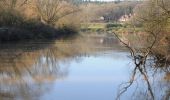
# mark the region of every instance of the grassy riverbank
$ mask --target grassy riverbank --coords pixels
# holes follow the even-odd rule
[[[99,34],[104,34],[109,31],[110,32],[114,32],[118,34],[127,33],[133,33],[134,31],[137,32],[141,32],[142,30],[142,28],[140,27],[136,27],[135,29],[131,26],[125,23],[122,23],[118,22],[116,23],[85,23],[81,24],[81,30],[82,32],[86,32],[94,34],[94,33]]]

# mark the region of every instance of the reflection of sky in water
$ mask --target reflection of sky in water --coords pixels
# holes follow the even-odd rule
[[[0,61],[1,67],[0,83],[0,99],[5,100],[1,98],[2,97],[6,97],[10,100],[16,99],[17,100],[71,100],[114,100],[119,88],[120,84],[123,83],[128,82],[134,66],[131,58],[128,57],[130,53],[124,52],[120,52],[124,50],[115,49],[116,47],[113,49],[110,48],[102,51],[98,50],[83,51],[83,50],[77,47],[77,52],[72,45],[68,47],[63,44],[64,46],[57,44],[58,47],[54,48],[54,47],[46,49],[36,51],[26,52],[21,52],[18,50],[15,52],[6,51],[6,56],[2,56],[5,53],[1,52],[1,63]],[[143,100],[147,95],[140,93],[147,90],[146,82],[144,81],[143,77],[140,77],[140,73],[138,71],[136,79],[137,79],[131,87],[121,96],[121,100],[136,100],[137,97],[139,100]],[[149,70],[148,74],[150,77],[150,79],[155,78],[154,81],[150,81],[153,88],[154,94],[157,95],[158,100],[162,100],[162,95],[166,95],[165,90],[170,90],[170,84],[163,82],[162,76],[166,73],[157,72],[159,73],[152,77],[153,69],[147,68]],[[17,55],[21,53],[22,55],[15,57]],[[4,63],[3,60],[9,61]],[[138,88],[136,93],[135,89]],[[11,60],[12,57],[15,60]],[[5,79],[6,81],[2,80]]]
[[[82,57],[80,62],[72,61],[70,64],[69,71],[69,75],[65,79],[56,81],[54,87],[52,87],[52,90],[48,92],[49,93],[45,95],[44,94],[43,99],[48,100],[96,100],[114,100],[116,94],[118,89],[118,87],[121,83],[126,81],[129,79],[129,75],[130,71],[128,66],[130,61],[126,53],[120,52],[115,52],[110,54],[110,53],[101,54],[96,56]],[[64,63],[63,66],[65,65]]]

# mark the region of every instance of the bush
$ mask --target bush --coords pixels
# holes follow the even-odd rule
[[[57,37],[64,37],[62,38],[74,37],[78,32],[77,28],[76,28],[72,26],[65,26],[61,27],[57,29],[59,31],[57,33],[59,34],[56,34]],[[58,35],[59,36],[57,36],[57,35]]]
[[[9,9],[5,9],[7,10],[0,11],[0,24],[1,28],[3,26],[16,26],[20,25],[24,22],[24,18],[23,17],[18,11]]]
[[[122,27],[124,26],[120,24],[110,23],[106,25],[106,28],[111,28],[118,27]]]

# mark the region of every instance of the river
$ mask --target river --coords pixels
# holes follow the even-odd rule
[[[3,100],[115,100],[121,88],[121,84],[129,81],[134,67],[134,65],[129,52],[117,42],[109,43],[105,43],[98,41],[94,41],[90,39],[80,39],[76,40],[61,41],[43,42],[15,43],[5,44],[1,44],[0,55],[0,99]],[[137,75],[138,80],[135,80],[134,84],[130,87],[128,89],[125,93],[121,95],[120,99],[123,100],[145,100],[144,96],[145,97],[149,95],[145,93],[147,89],[144,79]],[[170,81],[165,79],[165,73],[161,72],[157,75],[153,76],[151,74],[151,83],[157,100],[162,100],[170,89],[169,82]]]

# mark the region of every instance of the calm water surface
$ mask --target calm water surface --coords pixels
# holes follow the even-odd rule
[[[96,42],[94,46],[89,40],[87,43],[78,41],[68,41],[64,42],[62,41],[58,41],[54,43],[48,42],[32,42],[25,44],[7,44],[1,45],[0,56],[0,99],[3,100],[66,100],[115,100],[117,95],[120,84],[128,81],[132,72],[133,64],[128,52],[116,43],[112,45],[105,44]],[[136,99],[141,92],[137,92],[136,89],[137,85],[140,89],[145,88],[141,81],[136,84],[128,89],[128,91],[120,98],[123,100],[127,100]],[[158,100],[163,97],[159,95]],[[168,83],[165,85],[167,90]],[[157,93],[156,89],[154,93]],[[163,80],[160,78],[161,82]],[[152,86],[157,86],[156,84]]]
[[[66,77],[55,81],[49,92],[49,94],[45,94],[42,99],[49,99],[54,100],[57,98],[60,100],[112,100],[114,99],[117,92],[118,86],[119,86],[121,82],[126,81],[126,79],[128,79],[129,74],[127,66],[129,62],[129,59],[127,58],[127,54],[123,52],[119,52],[115,51],[116,52],[102,52],[98,54],[94,55],[90,55],[87,57],[80,57],[81,61],[78,61],[74,60],[70,62],[65,62],[60,65],[64,67],[68,65],[68,73]]]

